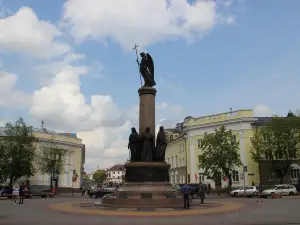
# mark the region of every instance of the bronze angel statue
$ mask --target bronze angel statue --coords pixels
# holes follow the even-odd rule
[[[137,58],[137,62],[139,66],[139,71],[144,80],[144,87],[152,87],[156,85],[156,83],[154,79],[154,63],[151,56],[147,53],[142,52],[140,53],[141,59],[141,63]]]

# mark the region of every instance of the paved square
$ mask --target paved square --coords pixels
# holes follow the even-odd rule
[[[52,224],[79,225],[96,225],[137,224],[221,224],[257,224],[261,225],[266,224],[270,225],[285,224],[300,224],[300,214],[299,210],[300,202],[300,198],[266,199],[261,202],[256,199],[233,198],[211,199],[206,200],[210,202],[235,202],[244,206],[241,210],[235,211],[194,215],[155,217],[114,216],[93,215],[89,215],[78,213],[68,213],[56,211],[49,208],[50,205],[68,202],[75,203],[79,201],[86,202],[93,202],[93,200],[88,198],[84,199],[56,198],[52,199],[38,199],[26,199],[25,205],[11,204],[9,200],[4,200],[0,201],[0,225],[6,225],[29,224],[33,225],[38,224],[48,225]],[[164,213],[164,210],[158,211],[155,210],[154,213]],[[84,210],[89,210],[86,206]]]

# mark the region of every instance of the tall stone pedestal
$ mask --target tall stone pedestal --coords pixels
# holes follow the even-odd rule
[[[137,208],[175,208],[182,207],[182,197],[178,196],[178,194],[172,187],[168,182],[169,178],[168,171],[170,165],[164,162],[134,162],[123,165],[126,169],[125,182],[120,188],[115,196],[110,196],[102,199],[102,206],[111,207],[124,207],[128,208],[132,207]]]
[[[156,89],[152,87],[143,87],[138,90],[138,91],[140,99],[139,110],[139,134],[141,134],[144,132],[146,127],[149,127],[152,135],[155,136],[155,105]]]
[[[169,183],[169,174],[168,172],[170,165],[164,162],[131,162],[124,165],[126,170],[125,175],[125,183],[120,188],[116,194],[111,196],[103,197],[101,203],[94,203],[96,204],[108,207],[123,208],[131,207],[138,208],[173,208],[182,207],[182,199]],[[148,126],[151,133],[155,138],[155,103],[156,89],[152,87],[141,87],[138,91],[140,99],[139,112],[139,134],[141,135]]]

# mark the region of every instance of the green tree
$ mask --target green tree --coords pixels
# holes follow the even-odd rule
[[[231,170],[236,166],[241,166],[240,156],[239,151],[239,142],[236,141],[236,137],[231,130],[226,130],[224,126],[223,126],[218,129],[216,129],[214,133],[209,134],[205,133],[202,141],[201,142],[201,147],[202,149],[201,154],[199,157],[199,161],[200,167],[204,169],[206,175],[210,177],[215,180],[221,179],[219,178],[224,177],[229,178],[229,190],[231,189],[232,179],[231,174]]]
[[[9,175],[7,169],[9,165],[9,157],[8,152],[4,144],[1,139],[0,142],[0,184],[3,184],[7,182]]]
[[[51,189],[53,184],[53,180],[56,180],[59,176],[65,172],[66,158],[67,153],[68,155],[68,150],[55,147],[44,147],[41,151],[39,155],[39,168],[42,174],[49,174],[51,179],[50,186]]]
[[[93,181],[94,179],[97,183],[101,183],[105,181],[106,179],[106,175],[105,171],[101,170],[97,170],[93,175]]]
[[[28,177],[34,175],[35,171],[36,148],[35,145],[36,139],[34,136],[32,127],[26,125],[23,118],[19,117],[19,119],[13,124],[8,122],[5,126],[5,131],[1,141],[2,143],[2,147],[7,154],[6,157],[7,162],[4,164],[6,168],[3,168],[3,164],[1,164],[1,170],[4,176],[8,177],[10,181],[10,185],[12,185],[14,181],[24,176]]]
[[[262,127],[257,128],[254,135],[251,140],[252,144],[251,155],[252,159],[260,165],[262,160],[267,161],[270,165],[271,170],[270,173],[274,173],[279,180],[282,185],[284,178],[288,173],[290,169],[290,166],[294,163],[295,159],[298,159],[300,155],[300,117],[295,116],[290,112],[287,117],[272,116],[274,117]]]
[[[82,180],[88,181],[89,180],[89,176],[87,174],[83,174]]]

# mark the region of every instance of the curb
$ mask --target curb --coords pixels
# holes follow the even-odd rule
[[[7,200],[9,198],[5,197],[0,197],[0,200]]]
[[[240,210],[244,208],[244,203],[230,202],[214,202],[216,203],[222,205],[214,208],[195,209],[185,210],[163,211],[150,212],[136,211],[126,211],[108,210],[94,209],[78,208],[72,205],[77,202],[62,202],[64,203],[58,203],[49,205],[49,208],[55,211],[77,214],[95,215],[108,216],[118,216],[149,217],[158,216],[156,217],[177,216],[202,215],[218,213],[225,213]]]

